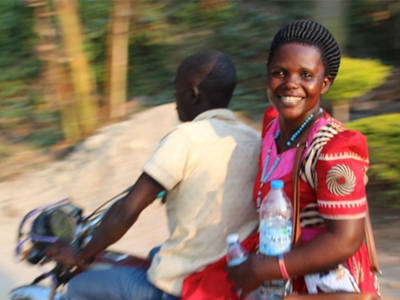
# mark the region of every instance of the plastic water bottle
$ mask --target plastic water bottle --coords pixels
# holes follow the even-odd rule
[[[227,236],[226,241],[228,245],[227,255],[226,256],[227,260],[227,264],[230,266],[235,266],[240,264],[244,262],[248,257],[248,252],[239,242],[239,235],[235,233]]]
[[[291,247],[293,212],[293,208],[290,200],[287,196],[283,189],[284,185],[283,180],[273,180],[271,183],[271,190],[262,201],[260,209],[260,241],[259,250],[262,256],[275,256],[289,251]],[[262,288],[263,299],[272,300],[282,299],[288,288],[287,282],[284,279],[265,282]]]

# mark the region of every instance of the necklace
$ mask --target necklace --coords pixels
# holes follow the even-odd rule
[[[261,203],[261,196],[262,192],[261,192],[264,185],[268,180],[271,175],[277,167],[281,159],[279,154],[271,167],[267,173],[268,164],[269,165],[272,144],[267,153],[267,157],[266,157],[261,176],[260,183],[260,187],[257,196],[257,206],[258,210],[259,210]],[[304,129],[312,119],[313,119],[314,115],[312,112],[297,130],[290,138],[286,143],[286,145],[290,147],[291,145],[297,137],[301,134]],[[280,131],[278,131],[274,137],[274,141],[276,142],[280,135]],[[324,111],[320,108],[318,112],[316,114],[321,113]]]
[[[271,151],[272,153],[271,147],[270,147],[267,153],[267,155],[263,168],[260,181],[260,187],[257,196],[257,210],[259,210],[261,203],[262,188],[278,165],[280,161],[280,154],[278,155],[273,164],[268,172],[267,173],[267,168],[269,164],[270,157]],[[276,141],[279,136],[280,131],[274,136],[274,141]]]
[[[286,143],[286,145],[290,147],[294,141],[301,133],[311,120],[313,119],[314,115],[313,113],[311,113],[302,124],[290,138]],[[279,130],[275,137],[276,140],[280,135],[280,132]],[[322,108],[320,108],[318,112],[315,115],[316,115],[323,112]]]

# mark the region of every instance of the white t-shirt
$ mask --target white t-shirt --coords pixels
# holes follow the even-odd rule
[[[226,252],[225,236],[237,232],[242,240],[256,229],[258,224],[258,215],[252,201],[252,189],[257,171],[258,157],[260,149],[260,135],[252,128],[236,120],[233,112],[227,109],[214,109],[201,114],[192,121],[177,126],[164,137],[154,154],[144,166],[142,170],[168,190],[168,196],[166,204],[170,236],[162,246],[160,251],[154,258],[151,266],[147,273],[149,281],[162,290],[177,296],[181,295],[183,279],[190,274],[201,270],[207,265],[221,258]]]

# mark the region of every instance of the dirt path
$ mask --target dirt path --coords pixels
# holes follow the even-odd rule
[[[12,259],[12,253],[15,242],[17,226],[22,217],[31,209],[71,196],[76,203],[82,206],[89,212],[102,203],[131,185],[139,175],[141,167],[154,150],[159,141],[168,129],[178,123],[174,104],[161,105],[133,116],[128,120],[102,129],[83,143],[72,153],[63,160],[42,165],[41,169],[21,176],[13,180],[0,183],[0,230],[2,238],[0,250],[0,298],[5,300],[10,289],[19,285],[29,283],[41,270],[23,263],[16,265]],[[380,280],[384,300],[400,299],[400,212],[393,210],[380,210],[372,208],[372,213],[380,263],[384,273]],[[144,256],[154,246],[163,242],[167,234],[166,221],[164,207],[159,202],[155,202],[142,214],[138,222],[121,241],[112,248]]]
[[[15,243],[17,227],[23,216],[32,209],[70,196],[75,203],[85,208],[88,213],[105,201],[121,192],[134,183],[136,179],[140,174],[140,168],[150,156],[160,140],[168,129],[178,124],[174,105],[170,104],[157,107],[133,116],[129,120],[103,128],[96,134],[77,147],[75,151],[63,160],[42,165],[41,169],[24,175],[14,180],[0,183],[0,230],[2,238],[0,252],[0,299],[7,299],[7,295],[11,288],[28,283],[40,274],[42,270],[29,266],[25,263],[15,264],[11,257]],[[154,202],[140,217],[138,222],[114,248],[118,250],[125,250],[135,254],[145,256],[152,247],[161,244],[167,236],[167,231],[164,207],[158,202]]]

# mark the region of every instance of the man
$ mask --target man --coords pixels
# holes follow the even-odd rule
[[[193,55],[185,59],[178,69],[175,82],[177,110],[180,119],[184,123],[172,129],[162,140],[159,146],[143,168],[143,172],[128,195],[121,201],[113,205],[94,234],[93,238],[77,259],[72,255],[71,250],[55,252],[51,258],[69,265],[81,264],[92,259],[96,254],[121,238],[135,222],[143,210],[155,199],[157,194],[163,190],[169,191],[166,203],[170,235],[159,251],[154,257],[148,270],[129,268],[116,268],[109,270],[84,272],[69,283],[68,294],[70,300],[97,299],[135,299],[180,299],[183,279],[191,273],[201,270],[208,264],[222,257],[226,252],[225,236],[236,231],[243,238],[248,236],[258,225],[258,216],[252,204],[252,186],[255,178],[260,144],[259,134],[249,127],[237,121],[232,111],[227,109],[236,84],[236,72],[233,64],[227,56],[218,51],[205,51]]]

